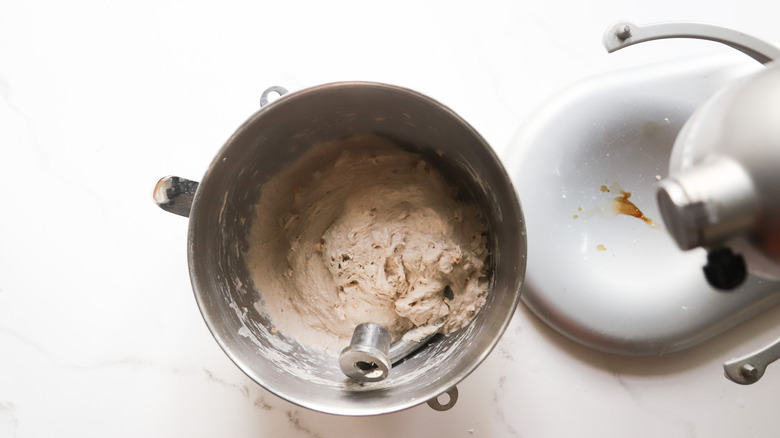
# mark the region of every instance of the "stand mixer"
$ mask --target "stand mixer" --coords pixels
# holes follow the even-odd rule
[[[780,209],[780,115],[777,107],[780,96],[780,48],[735,30],[697,23],[665,23],[640,26],[626,21],[609,26],[602,41],[609,53],[643,42],[671,38],[693,38],[719,42],[746,54],[764,66],[723,57],[695,58],[647,65],[593,76],[565,88],[534,113],[514,137],[507,160],[526,212],[529,258],[522,301],[544,322],[563,335],[587,347],[613,354],[629,356],[659,356],[693,347],[780,303]],[[780,357],[780,343],[725,364],[726,376],[737,383],[753,383],[763,375],[766,365]]]
[[[727,29],[701,24],[664,24],[640,27],[630,23],[618,23],[607,32],[604,42],[609,52],[640,42],[663,38],[682,37],[707,39],[723,43],[743,52],[765,65],[766,69],[736,81],[718,92],[696,110],[680,131],[672,150],[669,176],[659,183],[657,201],[664,223],[682,251],[700,247],[707,249],[707,260],[703,270],[708,283],[718,290],[731,291],[744,282],[749,272],[757,276],[774,280],[780,279],[780,147],[780,65],[772,61],[780,58],[780,50],[759,40]],[[732,359],[724,364],[725,375],[737,384],[752,384],[763,376],[766,366],[780,358],[780,340],[771,345],[744,357]]]

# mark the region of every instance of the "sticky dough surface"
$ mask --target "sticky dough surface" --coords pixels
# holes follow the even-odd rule
[[[418,155],[402,150],[386,140],[373,136],[362,136],[316,146],[263,185],[252,227],[247,262],[260,297],[256,309],[267,314],[278,331],[306,346],[336,354],[348,344],[355,326],[363,321],[383,324],[396,340],[412,328],[422,327],[415,332],[434,331],[449,332],[465,325],[483,305],[487,291],[485,266],[487,229],[478,207],[455,198],[457,192],[440,173]]]

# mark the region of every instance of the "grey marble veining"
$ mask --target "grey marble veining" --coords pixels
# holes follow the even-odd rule
[[[78,436],[153,437],[409,437],[420,436],[487,437],[577,437],[581,436],[694,437],[774,436],[780,372],[769,371],[759,384],[745,389],[723,379],[720,362],[780,337],[779,310],[772,310],[696,348],[664,357],[626,358],[591,351],[560,337],[521,306],[497,348],[459,387],[459,402],[448,412],[436,412],[424,405],[388,415],[360,418],[328,416],[292,405],[256,385],[230,362],[207,331],[192,296],[186,264],[186,221],[159,211],[150,198],[156,180],[169,173],[199,179],[222,143],[256,109],[261,90],[277,84],[292,90],[336,80],[377,80],[413,88],[445,103],[471,123],[502,155],[524,120],[555,91],[598,72],[718,51],[704,42],[672,46],[664,42],[609,56],[600,45],[601,32],[613,21],[627,17],[637,22],[694,19],[747,30],[771,40],[780,40],[776,24],[778,5],[760,1],[618,3],[610,2],[525,2],[491,1],[462,5],[442,1],[386,3],[344,2],[118,2],[34,0],[0,5],[0,437]]]

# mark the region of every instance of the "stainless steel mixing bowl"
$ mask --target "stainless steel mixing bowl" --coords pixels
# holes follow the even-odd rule
[[[486,141],[467,123],[448,108],[426,96],[404,88],[376,83],[349,82],[323,85],[288,94],[265,106],[245,122],[219,151],[200,183],[173,177],[162,178],[155,191],[155,199],[162,208],[189,217],[188,252],[190,275],[196,299],[206,323],[223,350],[244,373],[269,391],[300,406],[327,413],[347,415],[371,415],[396,411],[428,401],[434,408],[445,409],[454,404],[454,397],[447,403],[439,403],[436,397],[446,392],[454,396],[453,388],[482,362],[502,336],[517,306],[526,263],[526,241],[522,210],[512,183],[496,155]],[[489,292],[486,303],[469,325],[449,335],[437,337],[393,367],[387,380],[369,384],[357,384],[343,375],[335,357],[306,349],[272,329],[266,316],[256,311],[254,303],[262,298],[264,284],[254,284],[244,261],[255,206],[264,182],[313,146],[327,141],[370,133],[385,137],[404,148],[418,152],[479,203],[489,224]]]

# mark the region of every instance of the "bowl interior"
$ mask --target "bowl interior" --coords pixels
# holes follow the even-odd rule
[[[440,103],[407,89],[372,83],[340,83],[320,86],[287,95],[259,111],[237,130],[217,155],[198,188],[190,217],[189,252],[190,273],[197,301],[205,321],[224,351],[247,375],[268,390],[296,404],[319,411],[349,415],[366,415],[390,412],[410,407],[443,393],[467,375],[487,356],[505,329],[517,305],[525,267],[525,234],[521,208],[510,180],[491,148],[469,125]],[[472,195],[486,214],[490,231],[488,236],[490,289],[486,304],[469,325],[446,336],[440,336],[394,367],[385,381],[361,385],[344,377],[335,358],[303,347],[279,333],[272,333],[266,316],[255,311],[254,304],[263,293],[263,284],[254,284],[244,261],[254,210],[263,183],[314,145],[359,134],[375,134],[389,139],[401,147],[423,154],[454,183]]]

